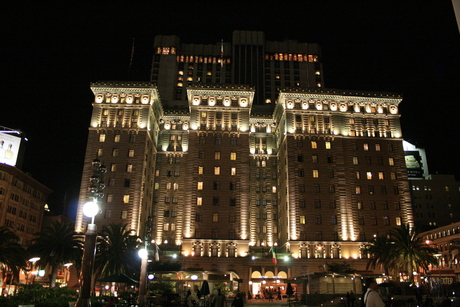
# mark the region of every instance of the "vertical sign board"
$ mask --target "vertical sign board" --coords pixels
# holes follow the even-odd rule
[[[19,151],[21,142],[21,137],[10,134],[0,133],[0,163],[9,164],[7,165],[16,166]]]

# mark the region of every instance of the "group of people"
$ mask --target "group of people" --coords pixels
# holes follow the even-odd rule
[[[207,305],[205,306],[218,307],[230,307],[225,296],[221,291],[221,289],[217,289],[217,294],[211,294],[209,298],[205,301]],[[196,296],[192,295],[192,293],[189,289],[186,296],[186,303],[187,307],[192,307],[199,306],[200,299]],[[238,293],[234,298],[230,306],[233,307],[244,307],[244,298],[242,293]]]
[[[351,289],[351,291],[346,293],[346,306],[349,307],[354,307],[355,305],[356,297],[353,291]]]
[[[377,282],[372,278],[368,278],[366,281],[367,290],[365,293],[363,300],[363,305],[366,307],[384,307],[386,306],[380,295]],[[416,291],[415,294],[417,301],[417,305],[421,307],[433,307],[434,303],[433,299],[430,294],[427,294],[424,302],[422,295],[420,291]],[[447,296],[443,296],[441,304],[442,307],[451,307],[451,300]],[[347,307],[355,306],[354,304],[348,305],[348,294],[347,296]],[[416,301],[412,299],[414,302]]]
[[[278,286],[278,289],[271,288],[271,289],[268,288],[264,289],[260,289],[258,295],[257,294],[256,298],[264,299],[266,299],[270,302],[273,302],[274,299],[279,300],[283,299],[282,298],[282,295],[281,290]]]

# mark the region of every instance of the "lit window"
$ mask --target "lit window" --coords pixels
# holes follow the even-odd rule
[[[201,116],[202,118],[206,118],[207,117],[207,113],[205,112],[201,112]]]
[[[311,145],[312,149],[317,149],[317,142],[315,141],[311,141]]]
[[[126,171],[128,172],[132,172],[133,170],[133,165],[131,164],[127,164]]]
[[[215,160],[220,160],[221,154],[220,152],[215,152]]]
[[[112,163],[110,168],[111,172],[115,172],[116,170],[116,164]]]
[[[331,149],[331,142],[327,141],[325,143],[325,148],[327,149]]]
[[[367,172],[366,175],[368,180],[371,180],[372,178],[372,172]]]
[[[125,203],[129,203],[130,199],[130,196],[128,195],[124,195],[123,198],[123,202]]]
[[[119,153],[119,149],[113,149],[112,154],[113,157],[117,157]]]
[[[179,188],[179,184],[178,183],[174,183],[173,186],[173,190],[178,190]]]
[[[233,167],[231,169],[231,174],[232,176],[236,175],[236,169],[237,168]]]
[[[299,223],[302,224],[306,224],[306,216],[302,215],[300,216],[299,217]]]
[[[389,161],[389,165],[393,166],[394,164],[394,158],[392,158],[390,157],[388,161]]]
[[[375,149],[376,151],[380,151],[381,149],[381,148],[380,144],[375,144]]]
[[[125,210],[121,212],[121,219],[127,219],[128,217],[128,212]]]
[[[232,152],[231,154],[230,152],[230,160],[236,160],[237,154],[236,156],[236,152]]]
[[[172,184],[168,182],[167,184],[166,182],[166,190],[170,190],[172,186]]]
[[[367,151],[369,150],[369,144],[368,143],[364,143],[363,146],[364,150]]]
[[[313,178],[318,178],[319,176],[319,171],[317,170],[313,170]]]
[[[197,190],[203,190],[203,182],[198,182],[197,185]]]
[[[134,150],[132,149],[131,148],[128,152],[128,157],[134,157]]]
[[[220,175],[220,167],[214,167],[214,175]]]
[[[113,194],[108,194],[107,197],[107,202],[109,203],[113,202]]]
[[[105,139],[106,135],[104,134],[100,134],[99,137],[99,142],[105,142]]]
[[[203,173],[204,168],[201,166],[199,166],[198,169],[198,174],[202,175]]]
[[[401,217],[396,217],[396,225],[399,226],[401,225]]]
[[[358,171],[356,171],[356,179],[360,179],[360,172]]]
[[[384,173],[382,172],[378,172],[378,176],[379,180],[383,180],[384,178]]]
[[[114,142],[120,142],[120,140],[121,136],[118,134],[114,136]]]
[[[218,213],[214,213],[212,216],[212,222],[218,222],[219,221],[219,217]]]
[[[277,189],[276,186],[272,186],[272,193],[276,193]]]
[[[357,165],[359,161],[358,158],[359,157],[354,156],[353,159],[353,164]]]
[[[197,197],[197,200],[196,205],[198,206],[202,206],[202,200],[203,202],[202,197]]]
[[[361,186],[356,186],[355,189],[355,193],[357,194],[361,194]]]

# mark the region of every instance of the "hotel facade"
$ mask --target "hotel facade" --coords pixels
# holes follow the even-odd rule
[[[163,259],[177,255],[183,269],[198,269],[205,272],[231,272],[240,284],[240,290],[254,292],[268,284],[276,284],[295,277],[324,271],[327,264],[349,261],[352,267],[359,271],[365,271],[368,255],[362,252],[363,245],[375,236],[388,233],[391,228],[404,223],[414,224],[403,148],[398,106],[402,99],[398,94],[325,89],[318,45],[293,42],[266,42],[263,33],[235,31],[232,42],[209,45],[181,44],[176,36],[156,37],[151,82],[98,82],[91,85],[94,98],[76,225],[77,231],[84,232],[88,220],[82,215],[82,205],[90,199],[90,179],[94,170],[91,162],[96,158],[106,166],[104,197],[101,202],[101,213],[95,217],[98,227],[112,223],[125,223],[139,235],[143,236],[148,217],[152,218],[152,239],[159,245]]]

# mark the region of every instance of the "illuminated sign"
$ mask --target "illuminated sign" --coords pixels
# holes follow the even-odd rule
[[[9,164],[7,165],[16,166],[19,151],[21,142],[21,138],[10,134],[0,133],[0,163]]]
[[[404,152],[405,156],[405,161],[407,169],[409,179],[418,178],[423,179],[423,167],[422,158],[419,151],[406,151]]]

